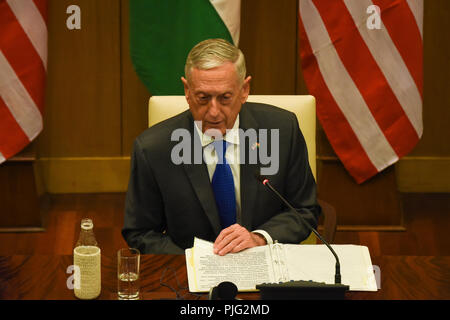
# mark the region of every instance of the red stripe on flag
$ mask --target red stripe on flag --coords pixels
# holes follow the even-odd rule
[[[393,41],[413,78],[420,93],[423,99],[423,43],[419,28],[412,12],[405,0],[398,1],[386,0],[373,0],[373,4],[380,6],[382,20],[390,36]]]
[[[6,159],[14,155],[21,150],[30,142],[26,135],[18,124],[8,108],[0,96],[0,118],[1,122],[0,131],[0,151]]]
[[[47,26],[48,23],[47,10],[47,0],[33,0],[33,1],[40,12]]]
[[[331,144],[344,165],[349,172],[359,184],[378,173],[378,171],[368,157],[365,151],[330,92],[326,84],[320,71],[318,63],[313,53],[305,31],[301,17],[299,16],[299,21],[300,49],[303,73],[308,85],[309,92],[315,96],[317,101],[317,114]]]
[[[353,19],[344,3],[340,1],[321,1],[313,0],[314,3],[320,14],[333,44],[342,62],[361,94],[376,121],[390,144],[399,157],[403,156],[413,149],[419,139],[418,135],[407,116],[366,44],[358,31]],[[338,16],[336,12],[340,13]]]
[[[11,66],[37,106],[43,115],[44,102],[45,70],[42,61],[34,47],[10,8],[5,1],[0,3],[0,28],[2,31],[0,35],[0,48]]]

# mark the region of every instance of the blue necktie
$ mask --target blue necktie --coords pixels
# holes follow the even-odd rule
[[[231,225],[236,223],[236,203],[234,183],[231,168],[227,162],[225,157],[227,145],[226,140],[221,140],[213,142],[218,158],[218,160],[212,180],[212,186],[218,210],[222,228],[226,228]]]

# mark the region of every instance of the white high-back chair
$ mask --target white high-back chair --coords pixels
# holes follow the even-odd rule
[[[290,111],[296,114],[299,124],[307,145],[310,166],[314,176],[316,179],[316,108],[315,97],[308,95],[251,95],[247,98],[249,102],[254,102],[270,104]],[[152,96],[149,101],[149,108],[148,112],[149,122],[149,128],[153,125],[178,114],[188,109],[188,104],[184,96]]]
[[[316,178],[316,101],[314,97],[310,95],[249,95],[248,100],[250,102],[264,103],[276,106],[280,108],[288,110],[296,114],[300,128],[307,144],[310,167],[315,178]],[[184,96],[152,96],[149,101],[148,118],[149,116],[149,128],[153,125],[178,114],[188,109],[188,104]],[[301,243],[316,243],[316,237],[312,232],[310,237]]]

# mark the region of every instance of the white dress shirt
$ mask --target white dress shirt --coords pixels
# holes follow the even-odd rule
[[[239,115],[238,115],[232,129],[227,129],[224,140],[228,142],[228,146],[226,149],[225,158],[231,169],[235,188],[236,210],[236,219],[237,223],[241,224],[241,207],[240,184],[240,166],[239,162],[240,158],[240,150],[239,145],[240,141],[239,136]],[[218,157],[213,144],[214,138],[209,135],[203,133],[198,126],[196,121],[195,126],[200,138],[203,149],[203,157],[207,167],[210,180],[211,182],[218,161]],[[273,240],[267,232],[263,230],[255,230],[254,233],[257,233],[263,236],[268,244],[272,244]]]

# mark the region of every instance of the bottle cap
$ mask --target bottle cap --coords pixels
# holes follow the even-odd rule
[[[81,228],[84,230],[89,230],[93,228],[93,223],[91,219],[87,218],[83,219],[82,218],[81,224]]]

